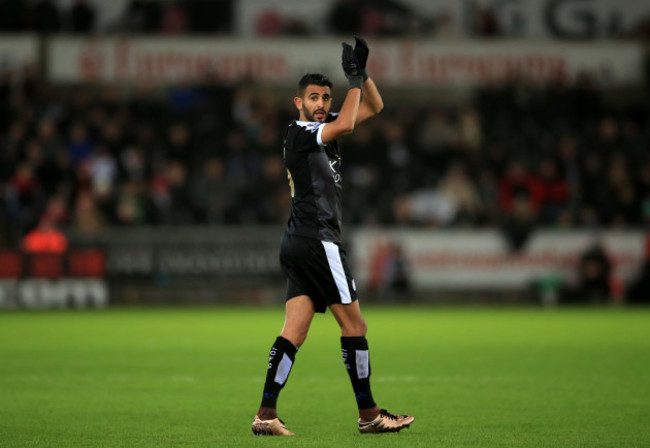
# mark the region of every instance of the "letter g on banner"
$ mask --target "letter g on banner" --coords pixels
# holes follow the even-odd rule
[[[592,0],[549,0],[544,9],[544,16],[547,28],[554,37],[569,38],[594,38],[597,34],[598,21]]]

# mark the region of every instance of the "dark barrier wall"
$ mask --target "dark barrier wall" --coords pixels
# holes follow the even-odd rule
[[[183,227],[181,228],[156,228],[119,230],[110,230],[91,237],[78,234],[68,235],[72,244],[79,247],[95,247],[102,248],[106,257],[106,273],[108,278],[154,278],[161,275],[179,279],[217,279],[249,282],[254,280],[280,276],[278,257],[279,244],[283,229],[273,227]]]

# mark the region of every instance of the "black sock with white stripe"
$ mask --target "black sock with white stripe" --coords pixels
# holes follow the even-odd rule
[[[269,408],[276,408],[278,396],[281,390],[285,385],[294,362],[297,349],[289,340],[279,336],[273,345],[270,351],[268,367],[261,406]]]
[[[372,408],[376,406],[372,396],[370,384],[370,375],[371,371],[370,366],[367,341],[365,337],[341,337],[341,341],[343,360],[351,380],[353,388],[359,409],[365,409]]]

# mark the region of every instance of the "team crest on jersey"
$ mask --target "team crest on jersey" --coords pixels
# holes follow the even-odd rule
[[[316,122],[296,121],[296,123],[312,133],[316,132],[322,123]]]

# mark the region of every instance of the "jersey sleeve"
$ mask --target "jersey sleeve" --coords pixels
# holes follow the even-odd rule
[[[318,130],[317,137],[317,141],[319,145],[324,145],[323,141],[322,140],[322,132],[325,125],[326,124],[336,120],[339,114],[337,113],[332,113],[330,112],[327,117],[326,122],[320,125]]]
[[[308,152],[317,151],[323,143],[321,138],[322,130],[326,123],[310,122],[294,122],[289,131],[289,136],[292,141],[291,148],[296,152]]]

